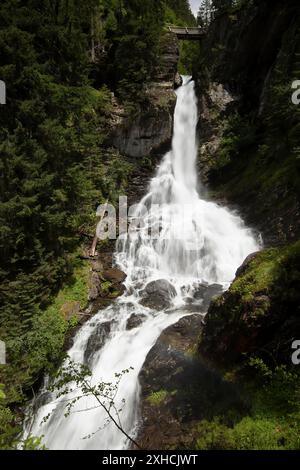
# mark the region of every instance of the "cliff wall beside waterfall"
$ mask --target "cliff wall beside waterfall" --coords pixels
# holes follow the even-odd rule
[[[219,198],[241,210],[247,222],[261,233],[265,247],[280,247],[268,250],[248,261],[237,275],[237,279],[227,294],[210,306],[205,333],[206,349],[216,353],[223,348],[218,357],[234,354],[235,347],[241,352],[258,351],[261,347],[284,362],[289,361],[289,349],[296,332],[300,329],[297,303],[299,299],[294,289],[294,283],[299,277],[299,258],[300,213],[299,144],[300,108],[292,102],[293,84],[300,72],[299,64],[300,12],[298,3],[292,0],[283,3],[278,1],[272,2],[266,0],[261,2],[247,2],[242,6],[223,13],[212,22],[202,46],[202,61],[194,71],[198,81],[199,105],[199,165],[213,197]],[[277,295],[283,300],[283,304],[274,300]]]
[[[112,145],[118,149],[121,154],[131,157],[145,158],[154,154],[158,155],[163,153],[170,145],[173,127],[173,117],[176,100],[174,90],[179,58],[179,48],[176,36],[170,33],[166,33],[161,36],[159,47],[159,62],[153,71],[150,81],[145,85],[143,101],[140,105],[136,103],[129,110],[118,104],[117,100],[114,100],[113,114],[112,116],[116,124],[113,129],[110,138]]]
[[[258,2],[246,2],[242,5],[220,15],[210,25],[206,39],[202,42],[200,55],[193,65],[199,91],[199,138],[200,142],[199,155],[200,168],[214,195],[240,208],[249,224],[261,231],[267,245],[282,244],[295,241],[299,238],[300,230],[299,222],[300,218],[299,142],[300,108],[292,103],[292,83],[299,78],[300,69],[299,56],[300,52],[299,45],[300,23],[298,2],[291,0],[286,2],[265,0]]]

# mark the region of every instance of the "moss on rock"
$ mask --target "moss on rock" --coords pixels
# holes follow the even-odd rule
[[[156,392],[153,392],[146,398],[149,403],[154,406],[156,405],[160,405],[167,397],[168,396],[168,392],[165,390],[160,390]]]
[[[297,331],[300,332],[300,317],[299,306],[300,294],[298,289],[300,277],[300,242],[281,248],[276,248],[265,250],[246,261],[235,280],[227,292],[213,301],[208,312],[200,346],[200,352],[224,363],[242,359],[244,353],[253,353],[263,349],[265,354],[285,363],[290,362],[290,348]]]

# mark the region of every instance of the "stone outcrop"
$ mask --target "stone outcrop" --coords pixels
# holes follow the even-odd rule
[[[103,273],[103,278],[104,278],[112,283],[121,284],[125,281],[126,277],[126,275],[124,272],[117,268],[109,268],[111,269],[104,270]]]
[[[88,299],[93,302],[100,298],[105,299],[113,299],[122,294],[125,289],[124,282],[126,278],[126,274],[117,268],[115,267],[111,267],[112,259],[112,255],[108,253],[108,256],[100,255],[98,259],[91,259],[91,272],[89,282],[89,288]]]
[[[202,182],[207,183],[209,179],[209,173],[216,165],[220,158],[220,146],[226,124],[226,117],[230,111],[231,106],[236,103],[237,99],[234,95],[227,90],[224,85],[214,82],[210,82],[206,90],[197,89],[199,97],[198,102],[199,116],[198,133],[199,149],[198,153],[199,157],[199,168]]]
[[[193,295],[193,301],[201,301],[201,312],[206,313],[212,299],[222,293],[223,289],[222,285],[218,284],[214,284],[208,285],[202,284],[204,285],[199,285]]]
[[[293,341],[298,339],[300,328],[299,306],[300,302],[299,290],[296,286],[300,277],[300,245],[298,241],[295,245],[284,248],[270,249],[249,256],[238,270],[236,278],[229,290],[212,302],[207,313],[199,349],[201,354],[218,364],[237,364],[245,359],[245,355],[253,354],[259,356],[272,365],[279,363],[291,364],[291,346]]]
[[[284,36],[297,20],[299,13],[299,4],[297,0],[253,0],[248,7],[237,8],[235,15],[225,13],[214,20],[209,29],[203,44],[206,62],[211,68],[210,72],[213,79],[217,77],[220,82],[227,85],[227,89],[241,98],[244,107],[252,108],[260,104],[262,92],[266,84],[270,69],[274,66],[283,43]],[[272,14],[269,13],[272,7]]]
[[[242,209],[244,221],[262,233],[266,245],[271,246],[292,242],[298,239],[300,234],[300,197],[297,157],[298,152],[299,118],[296,108],[291,105],[292,70],[298,70],[297,52],[299,41],[299,2],[295,0],[254,0],[248,5],[238,6],[233,14],[224,13],[213,21],[203,42],[202,67],[196,77],[199,102],[199,164],[202,182],[208,182],[214,197],[231,206]],[[234,100],[223,108],[222,89]]]
[[[162,279],[161,280],[153,281],[149,283],[141,293],[142,297],[140,303],[144,306],[153,309],[158,310],[162,310],[166,309],[171,306],[171,302],[172,298],[176,296],[176,291],[172,284],[166,280]]]
[[[127,321],[126,328],[127,330],[131,330],[136,328],[140,326],[142,324],[146,317],[144,314],[132,314],[128,320]]]
[[[84,354],[84,361],[86,365],[90,366],[93,358],[95,354],[103,347],[104,343],[107,339],[111,331],[113,321],[106,321],[108,322],[98,324],[90,336],[87,342],[86,348]]]
[[[176,74],[179,55],[178,43],[175,35],[168,33],[162,36],[160,48],[161,52],[160,57],[160,64],[156,68],[153,73],[152,81],[145,86],[145,105],[139,107],[134,114],[128,114],[124,108],[113,97],[113,130],[109,138],[111,144],[119,150],[121,154],[131,157],[139,158],[146,157],[154,153],[159,153],[161,149],[165,150],[170,143],[172,135],[173,123],[173,115],[176,102],[176,96],[174,92]]]
[[[231,406],[241,410],[244,406],[235,385],[224,381],[219,374],[209,368],[198,359],[196,352],[196,347],[202,327],[202,316],[197,314],[185,317],[163,332],[147,357],[139,377],[142,390],[142,419],[140,432],[137,440],[142,447],[148,449],[192,449],[194,445],[194,439],[196,435],[196,425],[199,420],[207,418],[217,412],[221,413]]]

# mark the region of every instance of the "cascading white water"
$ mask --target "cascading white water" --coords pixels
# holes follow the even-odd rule
[[[115,400],[118,408],[125,398],[125,405],[120,417],[123,429],[132,436],[136,435],[139,418],[139,387],[138,376],[147,355],[162,331],[188,313],[184,306],[200,285],[221,284],[225,289],[234,277],[236,271],[247,255],[259,249],[258,243],[239,217],[228,210],[201,198],[197,187],[196,164],[197,148],[196,141],[197,105],[193,81],[188,77],[184,77],[184,85],[177,90],[177,103],[175,112],[172,150],[166,154],[150,184],[149,191],[136,208],[132,218],[140,224],[131,227],[128,234],[118,239],[115,261],[127,275],[126,286],[128,291],[112,305],[95,316],[80,329],[68,354],[74,362],[88,363],[92,373],[93,383],[113,380],[115,372],[132,367],[132,371],[123,377]],[[45,405],[39,407],[30,428],[31,435],[44,435],[43,441],[48,449],[126,449],[129,442],[113,423],[109,423],[104,430],[95,433],[106,421],[107,416],[101,407],[95,408],[95,399],[91,397],[80,399],[69,417],[65,418],[64,413],[66,397],[57,398],[52,394]],[[149,282],[162,279],[166,280],[174,286],[176,294],[172,299],[172,308],[164,311],[153,310],[142,306],[140,302],[145,288]],[[90,338],[110,324],[103,346],[88,357],[86,353]],[[145,315],[142,324],[130,330],[126,329],[128,320],[132,314]],[[45,423],[41,423],[44,417],[51,412],[51,418]],[[30,432],[27,426],[25,434]]]

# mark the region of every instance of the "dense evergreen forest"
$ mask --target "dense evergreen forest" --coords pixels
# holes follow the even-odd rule
[[[61,357],[65,334],[70,326],[55,306],[51,308],[51,303],[63,283],[72,278],[72,271],[81,269],[77,249],[81,242],[80,231],[94,226],[96,206],[108,199],[115,201],[126,185],[129,166],[116,154],[107,153],[101,145],[105,139],[110,111],[112,91],[124,103],[137,105],[144,99],[142,91],[159,59],[158,45],[165,23],[189,23],[194,21],[187,1],[146,0],[142,2],[133,0],[54,0],[2,1],[0,8],[0,77],[7,85],[7,105],[1,107],[0,121],[1,149],[1,201],[0,205],[1,231],[0,251],[1,255],[0,288],[1,295],[0,338],[6,342],[8,367],[1,369],[1,382],[5,382],[5,390],[1,391],[7,403],[21,403],[25,392],[40,376],[41,371],[53,366]],[[9,408],[3,407],[3,399],[1,394],[0,425],[2,431],[1,446],[11,445],[17,431]],[[79,291],[79,299],[85,301],[85,284],[72,288]]]
[[[55,371],[65,355],[67,337],[76,327],[79,320],[63,309],[75,300],[83,309],[88,303],[89,269],[82,259],[83,245],[91,242],[95,230],[97,206],[108,201],[116,203],[120,195],[130,191],[131,176],[139,167],[142,174],[153,171],[154,165],[149,154],[142,160],[128,158],[112,146],[108,138],[114,125],[116,102],[132,119],[150,109],[148,88],[162,63],[162,44],[168,32],[167,25],[200,26],[208,33],[200,42],[180,41],[178,72],[194,76],[199,104],[199,166],[211,197],[242,209],[247,222],[265,235],[267,248],[233,284],[228,293],[213,302],[198,352],[216,361],[221,359],[224,376],[241,378],[254,403],[253,411],[242,422],[243,410],[205,416],[196,431],[198,449],[299,448],[299,373],[290,368],[290,337],[298,333],[300,341],[298,283],[300,278],[299,155],[300,108],[291,103],[291,82],[300,78],[300,19],[298,1],[277,2],[250,0],[223,0],[203,1],[196,19],[187,0],[3,0],[0,6],[0,77],[7,85],[7,104],[0,107],[0,339],[6,343],[6,365],[0,365],[0,449],[15,449],[20,445],[25,449],[40,448],[40,439],[30,438],[20,444],[24,405],[40,386],[44,374]],[[217,83],[222,83],[234,98],[226,111],[214,101]],[[238,349],[236,335],[242,329],[255,342],[257,329],[260,333],[257,347],[244,340],[245,350]],[[219,343],[217,332],[230,340],[235,354],[227,358]],[[272,3],[273,9],[268,18],[266,35],[263,21]],[[272,321],[272,335],[264,334],[266,325]],[[247,363],[242,360],[248,352],[252,357]],[[258,29],[249,29],[252,20]]]

